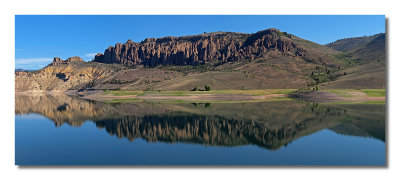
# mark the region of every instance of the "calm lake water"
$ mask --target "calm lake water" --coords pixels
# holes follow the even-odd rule
[[[15,165],[386,165],[385,136],[385,104],[321,104],[293,101],[285,101],[246,103],[177,103],[133,102],[120,104],[96,102],[68,96],[16,96],[15,143]]]

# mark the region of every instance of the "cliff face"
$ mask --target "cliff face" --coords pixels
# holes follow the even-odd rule
[[[296,47],[296,43],[291,39],[291,35],[279,31],[275,29],[268,29],[253,34],[235,33],[223,32],[180,37],[149,38],[139,43],[135,43],[130,40],[124,44],[119,43],[105,50],[104,54],[96,54],[94,61],[104,63],[119,63],[129,65],[134,65],[141,64],[153,66],[158,65],[193,65],[213,61],[222,61],[220,62],[235,61],[245,59],[254,59],[258,57],[267,57],[271,55],[301,56],[307,51]]]

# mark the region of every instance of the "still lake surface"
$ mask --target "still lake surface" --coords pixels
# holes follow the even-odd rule
[[[18,96],[16,97],[15,118],[15,165],[22,165],[386,165],[385,130],[385,104],[321,104],[293,101],[280,101],[245,103],[161,103],[149,102],[105,103],[68,96]]]

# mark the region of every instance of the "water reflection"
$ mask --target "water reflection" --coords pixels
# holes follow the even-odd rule
[[[18,96],[16,98],[15,114],[38,113],[52,120],[57,127],[66,123],[73,126],[80,126],[86,121],[93,121],[97,127],[105,129],[110,135],[114,135],[120,138],[126,138],[133,141],[139,137],[149,142],[164,142],[173,143],[177,142],[201,144],[212,146],[230,146],[255,145],[269,149],[275,150],[303,136],[317,132],[324,129],[329,129],[337,133],[345,135],[369,137],[385,141],[385,106],[369,104],[351,104],[341,105],[337,104],[327,105],[308,103],[301,103],[294,101],[285,101],[250,103],[180,103],[172,104],[143,102],[124,104],[111,104],[93,101],[67,96],[53,96],[49,95],[31,96]]]

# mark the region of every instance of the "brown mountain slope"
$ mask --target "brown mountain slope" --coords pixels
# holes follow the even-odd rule
[[[351,51],[352,50],[357,49],[367,44],[379,36],[383,34],[384,33],[379,33],[381,34],[376,34],[371,36],[357,37],[341,39],[331,43],[327,44],[326,46],[333,49],[343,52]]]
[[[385,43],[386,38],[384,33],[374,36],[375,38],[363,46],[350,51],[340,55],[340,57],[345,59],[345,61],[352,63],[352,66],[338,73],[347,74],[341,77],[340,77],[335,81],[329,82],[325,84],[325,88],[355,88],[359,89],[366,88],[375,88],[384,89],[386,86],[386,76]]]
[[[301,88],[325,83],[326,87],[336,85],[325,82],[332,82],[338,79],[345,82],[337,87],[352,88],[359,88],[351,81],[341,80],[366,71],[374,67],[370,64],[375,62],[379,65],[385,64],[381,60],[384,55],[384,36],[379,36],[361,48],[343,54],[338,51],[275,29],[268,29],[252,34],[221,32],[179,37],[150,38],[138,43],[130,41],[110,47],[102,54],[98,54],[92,62],[84,62],[78,57],[70,58],[64,61],[56,57],[53,62],[41,70],[30,72],[15,72],[16,92],[31,91],[35,92],[98,89],[153,90],[189,90],[211,84],[212,89],[244,89]],[[377,80],[371,81],[370,77],[354,80],[362,83],[364,88],[372,88],[381,87],[385,78],[380,73],[384,66],[380,66]]]
[[[372,62],[377,62],[384,61],[385,59],[385,41],[386,37],[384,36],[387,35],[383,33],[378,35],[372,40],[363,46],[360,47],[355,49],[348,52],[347,55],[358,60],[358,63],[363,64],[369,63]]]
[[[309,75],[316,65],[327,68],[336,68],[338,64],[332,55],[339,53],[334,50],[275,29],[268,29],[252,34],[222,32],[180,37],[150,38],[140,43],[129,41],[124,44],[118,44],[107,49],[104,54],[98,54],[92,62],[86,63],[78,58],[71,58],[65,61],[55,58],[53,63],[39,71],[29,72],[16,72],[16,91],[63,91],[71,89],[139,89],[144,90],[148,89],[169,90],[189,90],[196,86],[212,85],[214,89],[237,89],[284,88],[297,88],[304,87],[312,81]],[[157,66],[157,68],[145,68]]]

